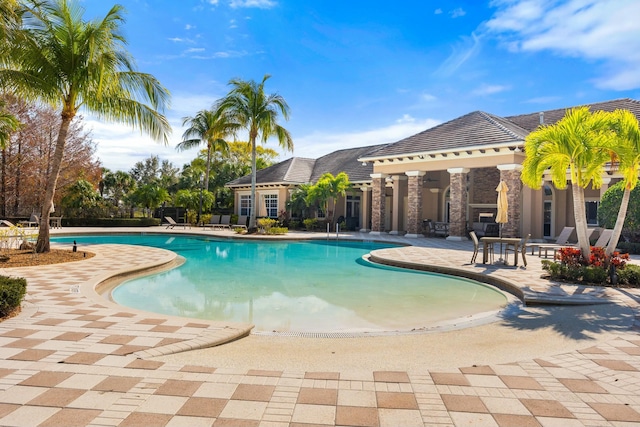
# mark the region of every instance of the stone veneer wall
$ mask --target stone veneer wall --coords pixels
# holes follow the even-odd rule
[[[385,222],[386,194],[386,184],[385,177],[376,177],[372,179],[372,223],[371,232],[384,232]]]
[[[501,180],[504,180],[508,188],[507,196],[508,204],[508,222],[503,226],[502,233],[503,237],[523,237],[520,233],[522,193],[522,184],[520,178],[521,174],[520,170],[503,170],[499,172]]]
[[[467,238],[466,228],[467,188],[467,173],[450,173],[450,211],[449,216],[450,220],[449,231],[449,235],[453,237]]]
[[[497,193],[495,190],[500,180],[500,171],[496,168],[491,168],[473,169],[470,173],[470,181],[473,191],[470,199],[470,203],[477,204],[497,204]],[[471,208],[469,219],[469,223],[478,222],[480,213],[493,213],[493,221],[497,212],[497,208]]]
[[[408,176],[408,194],[407,231],[408,234],[417,235],[422,233],[422,196],[423,178],[421,174],[420,176]]]

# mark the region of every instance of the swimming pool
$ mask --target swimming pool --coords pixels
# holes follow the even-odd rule
[[[126,281],[112,291],[112,299],[123,306],[164,314],[223,321],[253,323],[257,331],[302,332],[381,332],[418,330],[480,313],[496,311],[508,304],[505,295],[494,288],[471,280],[444,275],[377,266],[364,262],[361,257],[373,250],[391,246],[374,242],[321,240],[307,241],[277,241],[217,240],[207,237],[152,234],[57,237],[51,241],[68,243],[75,240],[81,245],[107,243],[146,245],[172,250],[187,259],[182,266],[168,271]]]

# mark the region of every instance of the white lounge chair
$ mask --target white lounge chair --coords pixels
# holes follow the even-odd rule
[[[164,217],[165,221],[169,224],[165,227],[168,229],[170,228],[172,229],[176,226],[181,226],[185,228],[186,228],[186,224],[181,224],[176,222],[172,217],[166,216]]]
[[[222,215],[221,218],[220,223],[216,225],[215,223],[213,226],[214,229],[230,229],[230,222],[231,216],[229,215]]]
[[[608,244],[612,236],[613,230],[609,229],[603,229],[600,233],[600,234],[597,240],[593,246],[598,247],[606,247]]]

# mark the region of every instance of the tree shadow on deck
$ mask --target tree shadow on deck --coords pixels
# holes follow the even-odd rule
[[[596,334],[624,332],[629,331],[633,325],[634,315],[631,308],[622,305],[613,304],[581,305],[542,305],[522,307],[517,313],[510,313],[502,317],[501,324],[516,330],[529,331],[544,329],[549,329],[565,337],[575,340],[594,340]]]

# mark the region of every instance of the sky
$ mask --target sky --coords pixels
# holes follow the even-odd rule
[[[294,152],[286,152],[272,139],[264,146],[278,150],[281,161],[292,156],[316,158],[339,149],[394,142],[478,109],[501,117],[622,98],[640,98],[640,0],[471,0],[467,1],[425,0],[191,0],[81,0],[86,19],[102,18],[116,2],[124,6],[127,12],[123,31],[139,71],[152,74],[171,92],[171,107],[164,112],[174,129],[167,147],[124,125],[97,121],[85,113],[85,123],[98,147],[96,155],[107,169],[129,171],[137,161],[156,155],[180,168],[197,156],[197,149],[179,152],[174,148],[182,139],[184,117],[191,117],[228,93],[230,79],[261,81],[267,73],[266,92],[282,95],[290,107],[290,117],[279,121],[293,136]],[[237,140],[248,139],[240,133]]]

